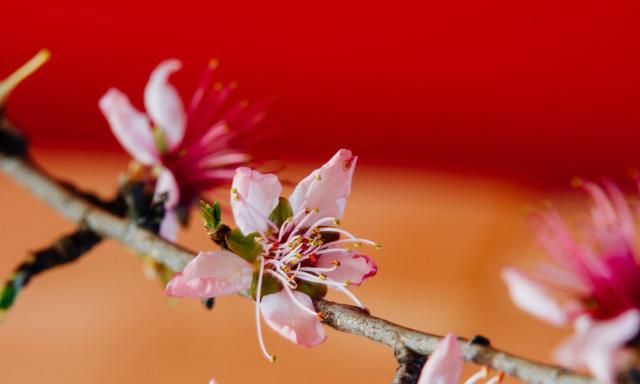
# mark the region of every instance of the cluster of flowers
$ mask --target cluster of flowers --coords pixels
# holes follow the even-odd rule
[[[636,228],[632,212],[622,193],[615,185],[606,182],[602,188],[593,183],[583,183],[582,186],[595,202],[591,210],[591,222],[581,237],[574,236],[556,211],[539,212],[533,215],[533,221],[539,242],[555,263],[544,263],[534,271],[526,272],[514,267],[504,268],[503,276],[513,300],[520,309],[556,326],[573,325],[576,333],[559,346],[555,353],[556,360],[563,365],[577,369],[587,367],[598,380],[607,383],[614,382],[621,367],[633,364],[634,355],[626,347],[636,343],[640,334],[640,265],[638,261],[636,247]]]
[[[377,269],[370,258],[356,250],[361,245],[378,246],[369,240],[359,238],[337,227],[344,211],[357,158],[347,150],[341,150],[326,164],[302,180],[287,199],[281,196],[282,188],[277,176],[238,166],[248,161],[249,156],[233,148],[233,139],[259,122],[263,115],[259,109],[248,109],[241,105],[227,109],[223,108],[233,87],[210,86],[214,64],[209,67],[186,113],[175,89],[168,82],[168,76],[181,67],[177,60],[167,60],[152,73],[143,98],[150,118],[134,109],[122,92],[112,89],[100,100],[100,106],[120,142],[138,162],[153,169],[157,175],[156,194],[168,193],[167,213],[160,233],[175,240],[175,209],[190,203],[204,191],[232,179],[231,206],[237,230],[231,230],[210,212],[209,230],[225,249],[215,252],[202,252],[167,284],[166,291],[169,296],[207,298],[239,293],[251,294],[256,302],[256,321],[261,350],[268,359],[274,360],[262,341],[261,318],[284,337],[302,346],[311,347],[323,342],[326,336],[320,324],[321,316],[314,308],[312,298],[323,297],[329,287],[349,296],[359,306],[364,307],[348,288],[375,274]],[[565,366],[576,368],[586,367],[602,382],[613,382],[618,369],[630,359],[624,346],[635,341],[640,329],[640,270],[635,251],[636,232],[632,213],[621,192],[612,183],[602,187],[586,182],[583,188],[593,197],[592,224],[584,239],[575,238],[559,215],[553,211],[537,213],[533,218],[540,243],[556,262],[529,273],[514,267],[504,268],[503,275],[513,301],[522,309],[555,325],[573,325],[576,331],[555,353],[557,360]],[[455,337],[448,336],[425,367],[421,383],[433,382],[450,383],[459,381],[461,363]],[[480,372],[467,382],[475,382],[484,377]]]
[[[314,347],[327,338],[320,322],[321,316],[314,308],[312,298],[323,297],[329,287],[346,294],[357,306],[365,307],[347,287],[360,285],[364,279],[375,275],[377,268],[374,262],[356,249],[364,245],[379,247],[375,242],[357,237],[338,227],[345,208],[357,159],[349,150],[341,149],[324,165],[302,180],[288,198],[281,197],[282,185],[275,174],[266,174],[244,167],[237,167],[249,161],[249,156],[235,149],[233,140],[262,121],[263,111],[241,104],[227,109],[223,108],[234,86],[211,85],[212,73],[217,64],[212,62],[198,87],[186,113],[177,90],[168,82],[170,75],[181,67],[177,60],[166,60],[152,72],[144,93],[144,102],[149,116],[136,110],[122,92],[112,88],[103,96],[99,104],[117,139],[138,163],[150,169],[157,177],[155,195],[167,194],[166,212],[159,234],[174,241],[177,229],[177,210],[190,204],[206,190],[219,186],[232,179],[231,206],[237,230],[233,230],[221,223],[218,209],[214,223],[208,223],[213,235],[221,239],[224,250],[213,252],[201,252],[179,273],[170,280],[166,288],[166,295],[207,299],[231,294],[250,293],[256,301],[256,321],[261,350],[270,361],[275,358],[267,352],[262,338],[261,317],[273,329],[292,342],[307,347]]]
[[[144,93],[146,114],[134,109],[126,95],[115,89],[109,90],[98,102],[116,137],[137,163],[152,175],[156,196],[164,195],[166,212],[160,231],[165,238],[175,240],[177,228],[177,212],[188,207],[205,191],[232,181],[230,204],[237,230],[222,223],[219,205],[202,207],[210,237],[224,249],[219,251],[201,252],[166,284],[166,295],[205,299],[240,293],[251,295],[255,300],[257,334],[265,358],[274,361],[263,342],[260,319],[285,338],[303,347],[313,347],[325,341],[326,335],[321,325],[322,315],[314,308],[313,299],[324,297],[329,287],[342,292],[360,307],[365,308],[348,287],[359,285],[377,272],[376,264],[358,249],[362,246],[380,247],[376,243],[355,236],[339,227],[350,191],[357,158],[349,150],[341,149],[325,164],[300,181],[288,198],[282,197],[282,185],[276,175],[260,173],[245,166],[250,156],[238,149],[239,138],[254,128],[265,117],[261,103],[251,107],[244,102],[233,104],[230,97],[235,86],[211,82],[217,62],[211,62],[189,105],[185,108],[177,91],[169,82],[169,76],[182,66],[178,60],[166,60],[152,72]],[[583,189],[594,199],[590,223],[582,236],[575,236],[557,212],[550,210],[533,214],[533,221],[539,242],[553,260],[528,273],[516,267],[505,268],[502,274],[514,303],[526,312],[557,326],[572,325],[576,330],[556,351],[555,356],[561,364],[574,368],[588,368],[597,379],[606,383],[614,382],[621,367],[637,363],[638,355],[629,351],[640,344],[640,266],[637,257],[634,215],[621,191],[613,184],[582,183]],[[449,334],[440,343],[423,368],[419,384],[454,384],[460,381],[463,361],[456,336]],[[48,59],[50,53],[43,51],[0,84],[0,107],[14,88]],[[465,382],[495,384],[501,380],[501,374],[490,378],[484,368]]]

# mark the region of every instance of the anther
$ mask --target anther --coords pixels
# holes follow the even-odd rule
[[[219,60],[214,58],[212,59],[210,59],[208,64],[211,69],[216,69],[219,65]]]
[[[337,267],[340,267],[341,266],[341,262],[337,260],[335,260],[335,259],[331,261],[331,264]]]
[[[349,280],[345,280],[344,283],[343,283],[345,287],[348,287],[352,285],[353,283]]]
[[[374,245],[374,249],[378,249],[376,250],[382,249],[382,245],[377,243]]]
[[[352,246],[354,247],[352,248],[359,248],[362,244],[359,242],[354,242]]]
[[[500,372],[495,376],[491,378],[491,379],[486,382],[486,384],[496,384],[501,382],[504,378],[504,372]]]
[[[318,277],[320,280],[325,281],[327,279],[326,275],[322,274],[319,274]]]
[[[319,311],[316,315],[316,317],[319,319],[317,320],[323,321],[325,320],[325,316],[321,313]]]
[[[315,175],[315,179],[318,181],[322,180],[321,176],[319,173]]]

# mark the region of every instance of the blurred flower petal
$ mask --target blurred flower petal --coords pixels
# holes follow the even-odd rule
[[[566,311],[560,305],[549,293],[545,286],[533,280],[516,268],[509,267],[503,269],[502,274],[503,279],[507,285],[511,297],[513,301],[520,309],[554,325],[562,325],[566,324],[568,320]]]
[[[144,101],[146,110],[156,126],[160,128],[165,135],[167,142],[168,149],[171,150],[180,144],[184,136],[186,124],[186,116],[181,98],[178,92],[169,82],[170,75],[180,69],[181,65],[180,61],[171,58],[160,63],[152,73],[150,77],[144,92]]]
[[[459,384],[463,367],[463,360],[459,344],[456,337],[453,333],[449,333],[437,346],[433,353],[429,356],[427,361],[423,368],[417,384]]]
[[[576,333],[570,337],[559,346],[555,353],[556,360],[562,365],[576,369],[587,367],[598,380],[605,383],[614,383],[619,364],[617,360],[619,356],[618,351],[628,341],[638,334],[640,330],[640,310],[632,309],[621,314],[613,319],[604,321],[594,321],[586,315],[578,319]]]
[[[132,106],[127,96],[118,90],[113,88],[104,94],[99,102],[99,107],[109,123],[113,133],[123,147],[128,151],[131,156],[142,164],[149,165],[156,163],[158,160],[158,153],[149,121],[147,117]]]

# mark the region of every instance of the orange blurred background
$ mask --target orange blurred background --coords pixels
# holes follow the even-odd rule
[[[384,249],[374,252],[380,273],[356,291],[374,314],[414,328],[442,334],[452,330],[463,336],[487,335],[497,347],[546,361],[552,348],[565,334],[528,317],[511,304],[499,276],[500,267],[509,263],[526,265],[541,255],[526,224],[526,208],[549,198],[572,216],[584,207],[581,194],[567,188],[570,176],[623,176],[637,161],[640,94],[639,3],[632,1],[547,1],[527,2],[458,0],[449,2],[398,1],[386,3],[328,1],[304,6],[293,2],[128,2],[121,0],[107,2],[3,0],[1,13],[4,37],[0,51],[0,75],[8,73],[43,46],[53,50],[53,60],[14,93],[7,114],[30,137],[36,157],[51,173],[107,196],[112,195],[116,178],[128,162],[99,112],[96,101],[111,85],[121,88],[141,108],[142,90],[151,69],[163,58],[182,58],[186,68],[173,78],[187,97],[210,57],[220,58],[223,79],[238,80],[244,96],[278,96],[272,119],[281,129],[279,135],[256,150],[259,154],[274,155],[288,165],[284,173],[293,181],[320,165],[339,147],[352,148],[360,158],[343,227],[384,244]],[[79,262],[37,277],[24,292],[0,327],[0,381],[11,383],[127,382],[205,383],[213,376],[222,383],[347,382],[390,382],[396,364],[390,352],[363,339],[330,331],[327,344],[305,351],[266,330],[268,346],[279,358],[273,365],[263,360],[257,345],[252,302],[234,297],[219,299],[213,312],[206,312],[198,302],[168,302],[157,282],[144,279],[139,259],[119,245],[106,241]],[[30,251],[46,245],[73,226],[5,177],[0,175],[0,276],[6,276]],[[193,250],[213,248],[196,219],[179,241]],[[227,200],[226,190],[212,195]]]

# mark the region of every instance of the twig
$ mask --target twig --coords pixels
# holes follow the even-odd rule
[[[399,365],[396,371],[392,384],[414,384],[418,382],[422,369],[426,361],[426,357],[406,347],[401,343],[396,348],[394,353]]]
[[[24,159],[0,155],[0,170],[28,189],[36,196],[46,202],[68,219],[89,228],[102,236],[116,240],[134,251],[148,255],[155,260],[164,264],[174,271],[181,271],[195,253],[165,241],[151,232],[137,226],[129,220],[121,218],[90,203],[57,183]],[[340,331],[362,336],[383,344],[395,350],[397,342],[420,354],[429,355],[434,349],[441,337],[410,329],[373,316],[355,307],[331,302],[326,300],[315,300],[316,309],[323,314],[325,324]],[[579,384],[596,383],[593,379],[557,367],[534,362],[487,346],[469,344],[466,340],[461,339],[464,343],[462,347],[465,360],[474,363],[487,366],[532,384]]]
[[[75,261],[84,254],[100,242],[102,238],[90,229],[86,228],[81,228],[56,240],[52,245],[34,252],[16,268],[13,274],[0,291],[0,314],[11,307],[20,293],[29,283],[33,277],[47,270],[67,264]]]
[[[149,231],[139,227],[132,221],[119,217],[99,206],[82,194],[58,183],[24,158],[0,154],[0,170],[58,211],[66,218],[93,231],[100,236],[116,240],[135,252],[147,255],[153,259],[164,264],[173,271],[181,271],[192,258],[195,253],[179,246],[168,242]],[[361,336],[383,344],[395,351],[401,346],[422,355],[430,355],[442,337],[410,329],[373,316],[355,307],[331,302],[326,300],[316,300],[314,303],[318,311],[323,314],[325,324],[340,331]],[[461,338],[463,354],[466,361],[486,366],[529,383],[538,384],[580,384],[595,383],[594,379],[553,366],[535,362],[498,350],[486,345],[472,344]]]

